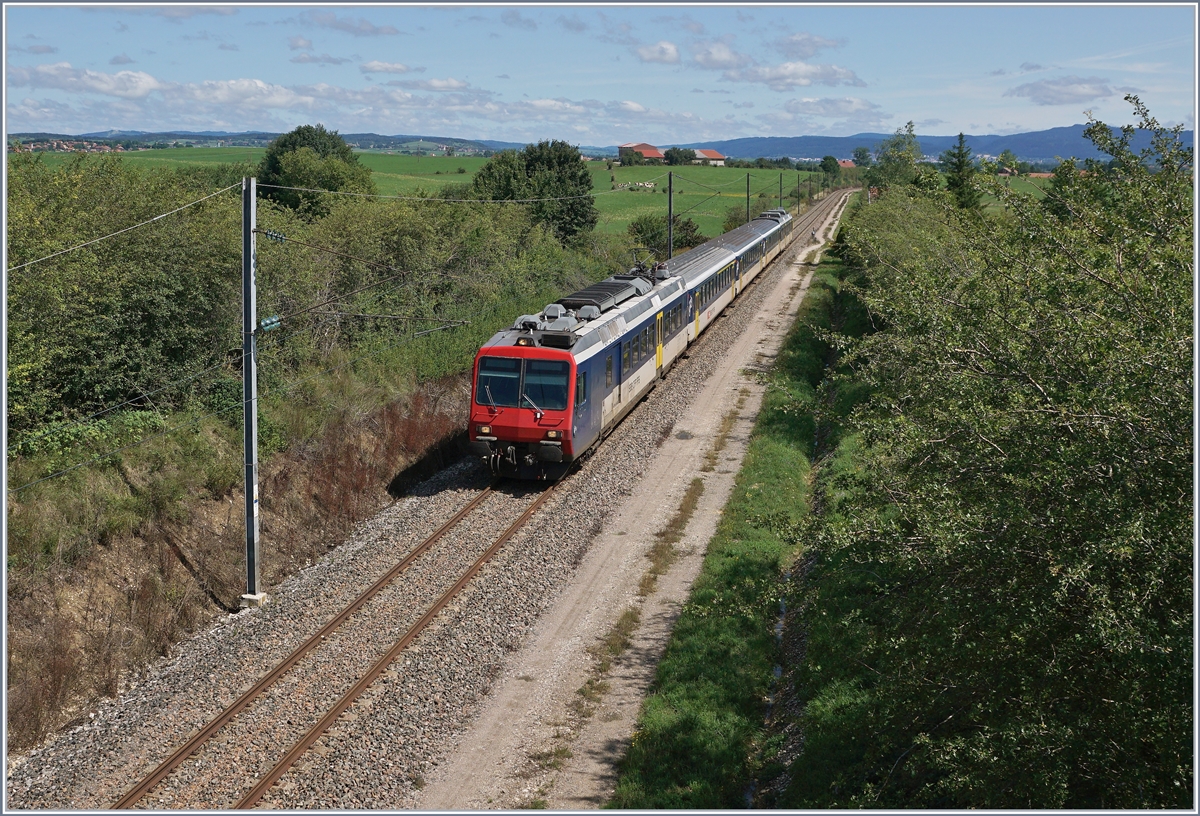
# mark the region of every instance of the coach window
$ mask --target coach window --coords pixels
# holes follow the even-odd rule
[[[606,363],[606,388],[611,388],[613,381],[613,359],[612,355],[608,355]]]
[[[625,372],[628,372],[630,368],[630,343],[628,342],[622,344],[622,365],[623,377]]]

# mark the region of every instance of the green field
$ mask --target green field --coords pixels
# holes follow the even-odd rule
[[[124,160],[138,167],[179,167],[198,164],[213,164],[247,162],[258,163],[265,152],[265,148],[244,147],[220,148],[173,148],[123,152],[118,154]],[[38,154],[48,167],[57,168],[69,163],[79,154],[73,153],[55,153],[47,152]]]
[[[682,218],[692,218],[707,237],[719,235],[727,209],[746,206],[746,178],[750,177],[750,207],[752,215],[778,206],[781,175],[785,198],[801,178],[802,192],[807,192],[811,175],[815,191],[818,173],[701,166],[674,168],[663,166],[614,167],[610,172],[605,161],[589,162],[600,219],[596,231],[609,234],[624,233],[631,222],[642,214],[667,214],[667,172],[674,172],[675,210]],[[370,169],[380,195],[410,196],[469,181],[488,159],[476,157],[413,156],[378,152],[358,152],[359,160]],[[218,148],[172,148],[121,153],[122,160],[141,167],[180,167],[189,165],[245,162],[258,163],[266,148],[226,147]],[[50,167],[60,167],[72,160],[76,154],[41,153],[42,160]],[[613,188],[638,182],[654,183],[654,188]]]
[[[468,182],[487,160],[481,157],[414,156],[376,152],[358,152],[358,156],[361,163],[371,169],[373,178],[380,194],[405,196],[414,195],[420,190],[433,191],[446,184]]]
[[[718,236],[727,210],[732,207],[746,208],[746,178],[750,177],[750,205],[752,215],[779,206],[780,179],[782,174],[784,197],[795,188],[798,177],[804,181],[802,191],[807,192],[808,175],[814,176],[813,189],[816,190],[816,173],[772,170],[749,170],[737,168],[694,166],[675,168],[660,166],[615,167],[610,172],[604,162],[596,162],[591,165],[600,219],[597,231],[613,233],[624,232],[630,222],[644,214],[667,214],[666,192],[669,172],[673,172],[674,208],[677,215],[694,220],[706,236]],[[652,189],[631,187],[614,191],[615,186],[649,181],[655,185]]]

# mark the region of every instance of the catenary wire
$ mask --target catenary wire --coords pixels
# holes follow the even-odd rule
[[[22,268],[45,261],[63,254],[68,253],[149,224],[193,206],[237,187],[241,186],[241,181],[176,209],[156,216],[146,221],[125,228],[118,231],[51,254],[41,258],[8,268],[6,272],[11,273]]]

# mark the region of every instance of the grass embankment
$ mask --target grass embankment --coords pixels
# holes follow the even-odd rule
[[[786,575],[804,554],[793,533],[810,514],[814,463],[840,442],[834,417],[848,411],[863,395],[861,390],[832,388],[827,376],[837,369],[834,352],[825,339],[828,330],[862,333],[867,325],[860,307],[842,288],[840,262],[830,258],[821,263],[776,363],[741,473],[698,577],[657,672],[653,693],[646,701],[610,806],[621,808],[742,808],[753,784],[771,764],[782,740],[768,740],[764,722],[781,651],[775,632]]]
[[[241,413],[237,200],[228,195],[174,217],[52,259],[9,283],[7,582],[8,748],[23,752],[63,725],[82,722],[96,699],[116,693],[158,655],[221,609],[235,608],[243,587]],[[258,224],[289,236],[289,243],[259,242],[259,315],[291,315],[278,330],[260,336],[258,353],[262,582],[267,589],[340,542],[351,525],[379,509],[402,471],[461,430],[468,390],[461,375],[492,331],[568,292],[623,269],[625,254],[612,236],[593,236],[584,247],[564,248],[516,208],[484,208],[462,215],[463,207],[339,199],[324,216],[304,217],[264,201]],[[9,164],[9,258],[15,264],[173,208],[208,187],[205,176],[139,168],[121,158],[86,157],[55,173],[23,156]],[[112,211],[86,203],[109,198],[143,209]],[[388,278],[388,267],[407,270],[403,280]],[[237,167],[210,164],[227,178]]]

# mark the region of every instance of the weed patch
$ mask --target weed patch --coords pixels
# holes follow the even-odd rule
[[[703,479],[695,478],[688,487],[678,509],[666,526],[655,534],[655,540],[647,554],[652,566],[643,575],[639,584],[639,594],[644,597],[652,593],[655,589],[658,577],[666,573],[677,558],[678,551],[675,545],[681,540],[688,523],[694,513],[704,489]]]

